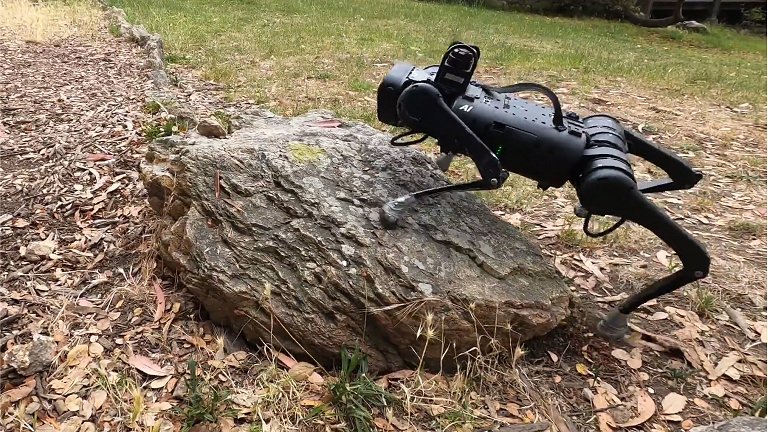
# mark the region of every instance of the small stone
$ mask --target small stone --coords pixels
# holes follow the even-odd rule
[[[59,400],[54,401],[53,405],[58,414],[61,415],[69,411],[67,408],[65,403],[63,399],[59,399]]]
[[[197,132],[206,137],[213,138],[221,138],[226,137],[227,134],[225,129],[216,119],[211,117],[212,118],[203,119],[198,123],[197,128]]]
[[[25,409],[25,413],[28,415],[32,415],[33,414],[39,410],[41,406],[40,403],[33,401],[27,405]]]
[[[56,353],[56,344],[51,337],[35,334],[31,343],[14,346],[4,356],[5,363],[15,368],[18,373],[25,376],[29,376],[44,370],[51,364]]]
[[[41,241],[34,241],[30,242],[26,249],[25,255],[33,255],[39,257],[46,257],[55,251],[57,244],[55,241],[47,240]]]

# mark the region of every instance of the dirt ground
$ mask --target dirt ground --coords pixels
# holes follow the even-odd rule
[[[298,430],[345,429],[329,412],[309,420],[299,419],[329,400],[325,384],[336,378],[320,370],[320,380],[297,377],[294,362],[263,347],[247,347],[210,323],[190,296],[159,270],[152,248],[154,220],[136,171],[146,149],[146,132],[164,121],[162,110],[148,109],[147,98],[151,91],[140,48],[114,37],[104,25],[94,37],[70,36],[50,42],[28,42],[0,32],[0,169],[0,353],[5,355],[41,334],[53,338],[52,366],[26,377],[4,360],[0,365],[0,431],[177,430],[204,416],[187,408],[218,414],[214,424],[193,430],[283,430],[299,424]],[[373,411],[375,426],[382,430],[474,430],[478,428],[516,430],[682,430],[739,415],[765,414],[766,338],[766,132],[765,107],[725,106],[702,100],[668,100],[662,95],[639,95],[619,81],[586,95],[571,93],[567,84],[557,90],[577,112],[620,112],[619,119],[683,155],[706,176],[693,190],[659,194],[653,199],[707,246],[713,259],[710,277],[645,306],[632,318],[633,335],[621,345],[612,345],[592,335],[596,314],[615,306],[628,293],[676,268],[676,256],[658,240],[637,226],[625,226],[604,240],[591,240],[580,234],[580,220],[573,217],[573,191],[557,190],[538,195],[524,211],[501,210],[497,214],[525,231],[568,280],[579,306],[574,318],[538,342],[517,348],[507,359],[483,357],[461,374],[446,376],[401,371],[379,378],[377,382],[407,403],[393,411]],[[225,103],[220,87],[196,78],[193,71],[178,69],[175,93],[203,117],[219,109],[235,114],[245,102]],[[197,360],[208,398],[217,386],[229,391],[229,400],[210,410],[201,406],[187,360]],[[639,164],[641,176],[660,173]]]

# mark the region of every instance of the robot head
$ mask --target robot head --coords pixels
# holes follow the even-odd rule
[[[401,126],[397,108],[398,100],[403,91],[412,83],[430,81],[439,89],[444,99],[450,100],[464,94],[470,83],[480,57],[480,51],[477,46],[469,45],[459,42],[454,42],[445,53],[440,64],[422,69],[408,63],[396,63],[379,85],[377,93],[377,114],[379,121],[392,126]]]

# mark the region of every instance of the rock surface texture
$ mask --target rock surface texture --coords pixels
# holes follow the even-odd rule
[[[458,355],[477,346],[490,350],[489,342],[507,350],[513,343],[546,334],[570,314],[568,288],[538,250],[470,193],[447,194],[426,200],[407,214],[396,230],[384,230],[378,220],[379,207],[388,199],[423,188],[447,184],[447,180],[428,156],[416,149],[390,146],[388,136],[366,125],[334,121],[331,113],[318,111],[300,117],[285,118],[255,109],[238,119],[239,128],[227,139],[210,139],[198,135],[161,138],[152,145],[141,171],[151,206],[163,219],[158,238],[161,257],[200,301],[215,322],[232,327],[253,343],[272,342],[298,357],[331,367],[338,361],[340,348],[357,344],[368,354],[371,369],[383,372],[422,363],[429,368],[451,367]]]
[[[764,432],[767,430],[766,419],[759,417],[740,416],[723,422],[717,423],[713,425],[696,427],[689,430],[692,432]]]

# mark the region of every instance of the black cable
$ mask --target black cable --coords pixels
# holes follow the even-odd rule
[[[617,223],[605,230],[601,232],[596,233],[589,231],[589,224],[592,214],[588,213],[584,221],[583,230],[585,234],[589,237],[596,238],[604,236],[609,234],[617,229],[626,222],[626,218],[621,218]]]
[[[393,137],[389,142],[394,146],[407,146],[420,143],[424,141],[430,137],[426,134],[423,134],[422,137],[409,141],[398,142],[398,140],[407,136],[414,135],[418,134],[419,132],[411,130],[407,130],[409,131],[404,132]]]

